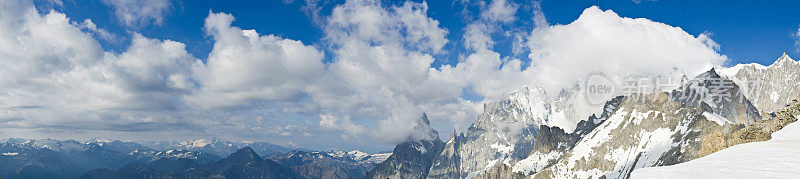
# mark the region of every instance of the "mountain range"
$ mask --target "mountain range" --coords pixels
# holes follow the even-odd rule
[[[266,142],[234,142],[217,139],[201,139],[181,142],[165,141],[129,142],[99,140],[84,142],[73,140],[60,140],[44,139],[40,140],[11,138],[0,142],[0,178],[140,178],[144,176],[151,178],[169,177],[190,178],[205,178],[213,176],[221,176],[236,178],[269,177],[328,178],[360,178],[370,169],[387,158],[389,153],[368,154],[360,151],[312,151],[284,147]],[[256,163],[248,165],[242,160],[249,160]]]
[[[563,113],[577,114],[580,105],[574,103],[582,86],[578,85],[572,89],[564,89],[551,97],[540,87],[525,87],[494,102],[485,104],[483,112],[467,130],[461,133],[451,132],[450,139],[445,142],[440,142],[438,138],[430,141],[407,140],[396,147],[388,162],[395,164],[373,169],[367,176],[373,178],[409,178],[409,173],[416,173],[413,178],[630,178],[632,172],[640,168],[675,165],[703,157],[739,144],[769,140],[771,134],[796,121],[797,117],[782,111],[800,111],[800,107],[792,104],[800,98],[800,62],[793,60],[784,54],[769,67],[756,64],[737,65],[729,68],[714,68],[690,78],[685,75],[679,86],[672,90],[630,94],[609,99],[596,113],[586,116],[568,116]],[[421,142],[434,144],[423,147],[412,147]],[[443,143],[444,147],[439,148],[438,143]],[[431,165],[428,169],[418,167]]]

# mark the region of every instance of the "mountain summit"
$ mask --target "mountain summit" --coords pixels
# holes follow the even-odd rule
[[[407,140],[399,144],[395,147],[391,156],[383,162],[378,165],[372,170],[365,174],[365,178],[423,178],[427,177],[432,162],[441,151],[444,144],[439,138],[438,132],[431,128],[427,115],[423,114],[419,119],[419,123],[417,131],[427,131],[426,137],[422,138],[409,137]]]

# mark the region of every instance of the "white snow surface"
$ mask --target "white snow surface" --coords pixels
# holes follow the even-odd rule
[[[768,141],[742,144],[731,147],[698,159],[683,163],[670,166],[643,168],[635,170],[631,173],[631,178],[696,178],[700,179],[709,178],[797,178],[800,174],[800,132],[800,123],[795,122],[772,134],[772,139]],[[800,115],[796,117],[800,120]]]
[[[198,139],[200,140],[195,140],[191,146],[197,148],[203,147],[209,145],[211,142],[209,140],[205,139]]]
[[[505,145],[498,142],[495,143],[489,146],[494,149],[495,149],[500,152],[505,154],[509,154],[514,149],[513,146]]]
[[[207,139],[196,139],[198,140],[194,140],[187,142],[181,142],[180,145],[183,146],[188,149],[197,148],[201,148],[211,144],[211,141]]]
[[[412,146],[418,151],[422,154],[428,153],[427,152],[427,150],[424,145],[419,142],[415,142]]]
[[[371,157],[361,162],[374,163],[380,163],[384,161],[389,157],[390,157],[392,153],[390,152],[388,153],[379,153],[371,155]]]
[[[779,95],[776,91],[772,91],[770,94],[770,98],[773,103],[778,101],[779,97]]]
[[[350,158],[356,161],[360,161],[364,159],[365,158],[370,156],[370,154],[357,150],[354,150],[346,153],[352,157]]]
[[[702,115],[707,119],[711,121],[715,122],[719,125],[722,126],[726,123],[734,124],[734,123],[721,116],[717,114],[707,112],[703,112],[703,114]]]
[[[548,153],[544,154],[537,152],[529,156],[525,159],[518,162],[512,167],[512,172],[521,172],[527,174],[532,172],[536,172],[540,171],[546,167],[547,167],[548,161],[556,159],[564,153],[555,150]]]

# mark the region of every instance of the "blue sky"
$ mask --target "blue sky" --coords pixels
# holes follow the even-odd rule
[[[613,80],[630,75],[657,75],[674,72],[695,73],[713,66],[728,66],[740,63],[770,64],[784,52],[793,57],[800,56],[797,45],[800,16],[792,13],[797,2],[681,1],[516,1],[494,0],[436,1],[386,1],[354,0],[326,1],[304,0],[239,1],[121,0],[16,0],[0,3],[0,73],[0,109],[7,109],[0,117],[1,135],[12,137],[147,140],[180,140],[216,137],[231,140],[255,140],[313,149],[359,149],[372,152],[391,149],[397,142],[417,134],[418,119],[424,112],[430,118],[431,124],[445,138],[451,130],[463,130],[475,120],[483,106],[525,86],[543,88],[551,94],[578,84],[590,74],[603,73]]]

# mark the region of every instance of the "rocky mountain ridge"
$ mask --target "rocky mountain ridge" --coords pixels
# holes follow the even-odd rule
[[[732,68],[714,68],[690,79],[685,77],[680,86],[673,91],[644,94],[634,94],[609,101],[603,108],[603,112],[578,123],[573,130],[563,130],[551,120],[559,119],[558,114],[552,112],[556,102],[564,99],[554,100],[547,98],[543,91],[536,88],[525,88],[511,94],[497,102],[486,104],[483,112],[468,130],[462,133],[453,132],[437,158],[426,162],[432,163],[426,178],[517,178],[522,177],[545,178],[628,178],[632,170],[645,167],[671,165],[699,158],[736,144],[761,140],[777,129],[793,121],[772,120],[779,105],[765,103],[760,93],[775,94],[781,99],[780,105],[789,104],[792,98],[797,96],[799,69],[793,68],[800,63],[784,56],[769,67],[740,66]],[[764,75],[770,80],[760,81],[758,85],[768,85],[765,91],[759,91],[742,81],[747,76],[759,76],[760,73],[781,73]],[[760,101],[751,102],[750,99],[760,99]]]
[[[427,131],[425,137],[409,137],[403,142],[397,145],[394,149],[391,156],[376,166],[370,171],[365,174],[365,178],[424,178],[428,176],[431,165],[431,161],[442,151],[444,144],[439,138],[438,132],[431,127],[427,115],[423,115],[419,120],[417,125],[415,131]]]

